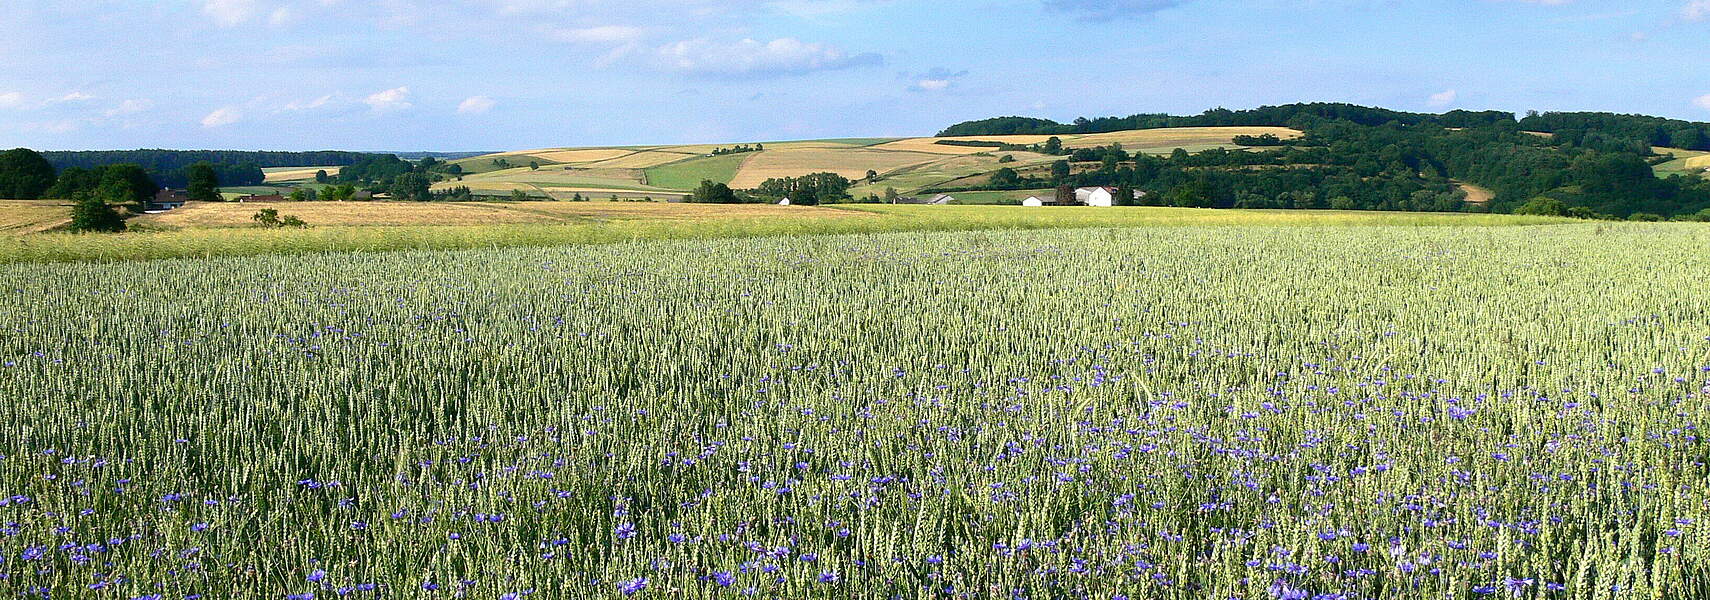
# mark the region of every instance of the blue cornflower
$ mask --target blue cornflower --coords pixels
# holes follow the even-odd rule
[[[643,591],[647,585],[647,579],[644,577],[628,581],[619,583],[618,586],[620,592],[627,596]]]
[[[634,537],[635,533],[635,529],[633,525],[629,523],[622,523],[617,526],[614,531],[615,536],[621,540],[626,540]]]
[[[326,578],[327,574],[324,570],[316,569],[308,574],[306,578],[307,581],[317,583],[322,581]]]

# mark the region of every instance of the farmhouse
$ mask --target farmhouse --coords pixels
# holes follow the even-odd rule
[[[1116,189],[1111,187],[1082,187],[1075,190],[1076,201],[1087,206],[1101,206],[1106,207],[1114,205]]]
[[[1118,189],[1113,187],[1082,187],[1075,190],[1076,202],[1083,205],[1108,207],[1114,205]],[[1138,199],[1144,196],[1144,192],[1136,191],[1132,194],[1134,199]]]
[[[955,199],[954,197],[948,194],[937,194],[925,202],[925,204],[936,205],[946,205],[952,203]]]
[[[1056,203],[1056,198],[1055,194],[1040,194],[1029,196],[1022,201],[1022,205],[1032,207],[1051,205]]]
[[[160,189],[145,208],[145,212],[162,212],[182,207],[189,199],[186,190]]]

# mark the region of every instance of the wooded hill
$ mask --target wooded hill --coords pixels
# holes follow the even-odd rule
[[[1386,210],[1457,210],[1552,213],[1586,217],[1646,219],[1698,214],[1710,209],[1710,182],[1701,176],[1677,175],[1658,179],[1650,166],[1670,161],[1681,151],[1710,149],[1710,124],[1643,116],[1602,113],[1533,113],[1522,119],[1501,111],[1453,111],[1441,114],[1413,113],[1345,104],[1317,103],[1265,107],[1240,111],[1217,109],[1193,116],[1149,114],[1076,120],[1068,124],[1027,117],[1004,117],[955,124],[939,136],[1048,135],[1189,126],[1286,126],[1306,132],[1300,139],[1281,142],[1282,148],[1272,152],[1211,151],[1167,156],[1104,157],[1112,148],[1092,149],[1103,164],[1093,169],[1056,167],[1051,174],[1021,173],[1017,186],[1049,184],[1121,186],[1148,192],[1149,203],[1208,207],[1381,209]],[[1465,183],[1488,189],[1496,196],[1487,204],[1467,204],[1458,185]]]

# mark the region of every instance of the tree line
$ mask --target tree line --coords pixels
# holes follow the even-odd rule
[[[215,165],[225,186],[258,185],[264,181],[263,168],[311,165],[348,165],[360,159],[365,153],[334,151],[293,152],[142,149],[137,150],[87,151],[49,151],[40,153],[58,170],[73,168],[93,169],[104,165],[131,164],[141,166],[162,186],[176,188],[185,187],[188,182],[188,167],[200,163]]]

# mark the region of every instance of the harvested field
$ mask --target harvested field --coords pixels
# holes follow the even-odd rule
[[[373,202],[232,203],[192,203],[173,211],[133,218],[132,223],[160,229],[198,229],[254,227],[252,216],[259,210],[270,208],[298,217],[316,227],[372,226],[473,225],[579,223],[619,220],[735,220],[775,217],[876,218],[872,213],[806,207],[784,207],[766,204],[724,205],[630,202],[538,202],[477,202],[441,203]]]
[[[633,150],[614,148],[596,148],[594,149],[582,149],[528,152],[527,155],[544,159],[559,163],[590,163],[619,158],[633,154]]]
[[[874,170],[883,173],[905,166],[930,162],[937,159],[936,155],[914,152],[887,151],[878,149],[853,148],[845,150],[813,149],[793,150],[772,150],[756,153],[743,164],[730,184],[732,188],[744,189],[753,188],[770,178],[804,175],[817,172],[833,172],[853,180],[864,178],[867,170]]]
[[[318,167],[288,167],[263,169],[265,176],[265,182],[276,182],[312,180],[318,171],[324,170],[331,175],[336,176],[341,167],[337,166],[320,166]]]
[[[40,232],[56,228],[69,223],[71,206],[68,202],[57,200],[0,200],[0,235],[16,235]]]
[[[1233,145],[1232,138],[1238,135],[1258,136],[1264,134],[1271,134],[1283,139],[1294,139],[1303,135],[1299,131],[1282,127],[1190,127],[1124,131],[1064,137],[1064,144],[1073,147],[1088,147],[1119,143],[1131,152],[1151,148],[1167,148],[1214,145]]]

